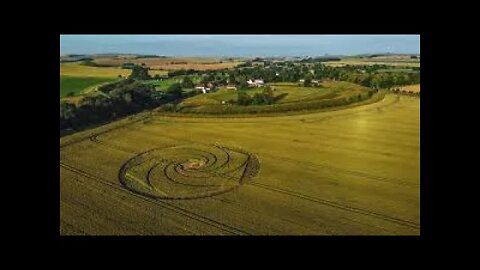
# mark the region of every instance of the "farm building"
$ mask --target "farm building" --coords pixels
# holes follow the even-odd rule
[[[318,80],[311,80],[311,83],[315,85],[319,85],[320,83],[320,81]],[[306,81],[304,79],[300,79],[299,81],[300,83],[304,83]]]
[[[252,80],[248,80],[247,83],[249,86],[254,87],[259,87],[264,85],[264,81],[262,80],[257,79],[253,81]]]
[[[195,89],[200,90],[205,94],[211,90],[211,88],[206,87],[202,86],[198,86],[196,87],[195,88]]]
[[[206,85],[202,86],[196,86],[195,89],[200,90],[205,94],[210,91],[215,89],[215,85],[211,83],[207,83]]]

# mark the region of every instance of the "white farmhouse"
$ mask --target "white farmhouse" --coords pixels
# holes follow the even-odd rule
[[[257,79],[253,81],[252,80],[248,80],[247,83],[249,86],[256,87],[254,86],[259,87],[264,85],[264,81],[262,80]]]
[[[195,87],[195,89],[199,90],[203,90],[201,91],[205,94],[210,91],[210,88],[209,88],[202,86],[197,86],[199,87]]]

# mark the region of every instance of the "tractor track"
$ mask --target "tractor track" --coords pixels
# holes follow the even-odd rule
[[[158,122],[154,117],[180,118],[184,118],[184,116],[166,116],[158,115],[154,112],[150,112],[148,115],[134,121],[126,123],[122,125],[98,132],[79,139],[64,143],[60,145],[60,149],[64,148],[73,144],[75,144],[103,134],[129,126],[145,120],[150,119],[153,123]],[[334,118],[345,116],[349,117],[351,115],[359,113],[372,111],[385,108],[390,106],[400,101],[400,97],[396,95],[396,99],[392,102],[385,105],[381,105],[373,108],[370,108],[340,115],[335,115],[323,117],[321,119],[315,120],[306,121],[306,123],[319,122],[328,120]],[[198,124],[204,122],[198,122],[192,121],[192,123]],[[252,122],[244,122],[247,123],[259,123],[252,120]],[[240,117],[230,117],[236,119]],[[204,123],[208,123],[212,123],[210,122],[216,123],[213,121]],[[385,99],[383,98],[379,102]],[[370,105],[369,103],[364,105]],[[375,102],[371,104],[376,104]],[[295,116],[294,114],[290,116]],[[274,117],[273,115],[269,117]],[[192,118],[191,116],[187,118]],[[229,119],[228,117],[224,119]],[[167,135],[163,137],[168,137]],[[352,108],[358,108],[354,107]]]
[[[119,151],[135,155],[136,153],[123,149],[114,144],[113,144],[103,141],[98,140],[98,136],[101,134],[97,134],[89,137],[90,141],[94,142],[104,147]]]
[[[398,218],[385,215],[368,210],[350,206],[341,204],[328,200],[315,198],[307,195],[296,192],[291,191],[273,187],[269,185],[258,183],[249,183],[249,185],[253,186],[274,192],[295,197],[308,201],[332,207],[350,212],[356,213],[377,218],[386,221],[400,225],[416,229],[420,229],[420,224],[410,221]]]
[[[100,131],[96,133],[88,135],[85,135],[78,139],[63,143],[60,144],[60,150],[68,146],[88,140],[92,137],[94,136],[98,136],[103,134],[129,126],[145,120],[151,118],[151,114],[148,114],[148,115],[136,120],[126,123],[122,125],[110,128],[106,130]],[[118,120],[116,121],[121,121],[119,120]],[[98,127],[103,127],[101,126],[100,126]]]
[[[60,166],[72,172],[90,179],[98,181],[100,183],[120,191],[136,197],[142,200],[162,207],[189,218],[196,221],[203,223],[234,235],[249,235],[248,233],[242,230],[226,224],[219,222],[215,220],[195,213],[167,202],[150,199],[146,197],[130,191],[122,187],[97,176],[91,174],[87,172],[73,166],[60,162]],[[74,179],[76,180],[81,182],[79,179]]]
[[[282,157],[270,154],[264,153],[260,153],[260,154],[272,157],[272,158],[301,164],[302,165],[321,168],[325,168],[329,170],[346,174],[356,176],[386,183],[399,185],[413,187],[418,187],[421,185],[416,184],[411,181],[404,179],[388,177],[380,176],[358,171],[340,168],[325,164],[321,164],[304,161],[301,161],[285,157]]]
[[[305,121],[305,123],[314,123],[321,122],[337,118],[347,118],[347,119],[356,115],[356,114],[368,112],[381,110],[388,107],[395,105],[395,104],[400,102],[400,97],[394,97],[396,98],[392,101],[388,103],[383,105],[383,104],[376,106],[372,108],[362,108],[362,110],[357,110],[350,112],[348,112],[338,115],[325,116],[319,119]],[[371,103],[374,104],[378,104],[376,103]],[[382,99],[383,101],[386,99]],[[359,107],[355,107],[353,108],[357,108]],[[339,111],[341,110],[337,110],[335,111]]]

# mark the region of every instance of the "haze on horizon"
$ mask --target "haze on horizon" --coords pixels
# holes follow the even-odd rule
[[[106,53],[143,54],[169,56],[195,56],[218,57],[257,57],[296,56],[350,55],[383,53],[406,54],[420,54],[420,35],[60,35],[60,54],[102,54]]]

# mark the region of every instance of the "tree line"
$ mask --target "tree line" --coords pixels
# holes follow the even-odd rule
[[[234,69],[198,72],[194,75],[202,75],[202,83],[211,82],[218,85],[232,84],[240,88],[247,87],[246,81],[250,79],[263,79],[265,83],[278,82],[297,82],[302,79],[313,80],[311,79],[320,80],[326,79],[346,81],[373,88],[390,88],[394,86],[399,86],[420,83],[420,72],[418,68],[412,68],[412,72],[381,72],[379,71],[393,68],[385,65],[330,67],[318,62],[313,63],[307,62],[285,62],[281,63],[271,63],[266,66],[238,66]],[[191,72],[183,71],[176,71],[175,74],[187,75]]]
[[[77,129],[96,124],[108,122],[119,118],[140,112],[144,110],[152,109],[166,103],[176,102],[195,93],[187,94],[183,93],[181,84],[173,84],[165,91],[156,91],[155,87],[141,82],[137,79],[149,77],[148,73],[137,69],[137,72],[133,71],[131,76],[127,79],[117,82],[104,85],[98,88],[98,95],[85,97],[77,104],[66,102],[60,102],[60,130],[71,129]]]

